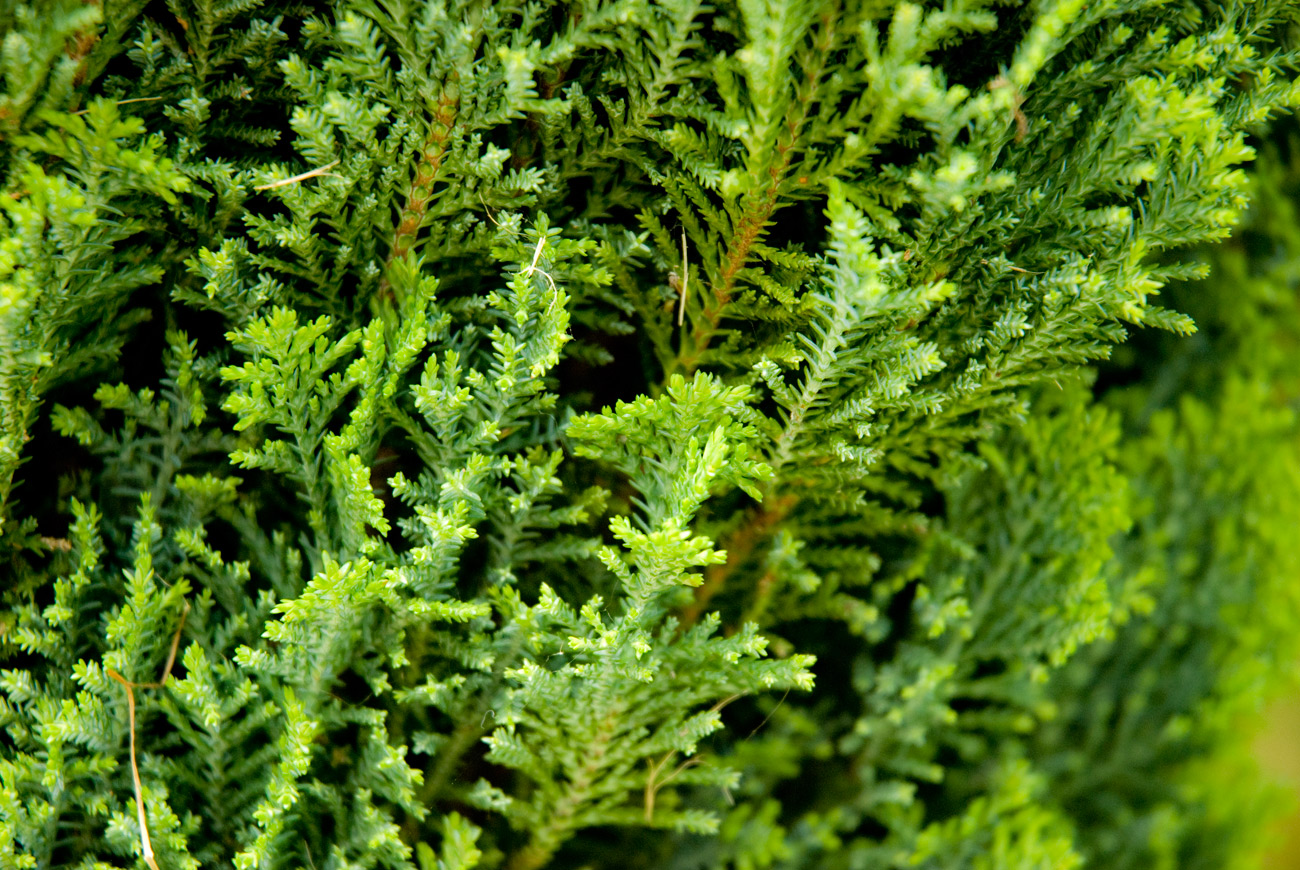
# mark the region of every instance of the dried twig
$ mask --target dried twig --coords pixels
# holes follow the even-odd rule
[[[677,316],[677,326],[680,327],[684,324],[684,317],[689,281],[689,272],[687,256],[687,246],[685,230],[683,226],[681,238],[682,252],[682,269],[680,295]]]
[[[329,174],[336,178],[338,176],[327,171],[341,162],[337,159],[324,166],[304,172],[286,179],[253,187],[253,189],[258,191],[276,188],[296,183],[311,178]]]
[[[647,824],[653,821],[654,806],[657,791],[685,770],[701,762],[699,757],[689,758],[676,767],[673,772],[662,780],[658,780],[659,773],[677,755],[677,750],[672,750],[656,763],[651,765],[650,772],[644,792],[645,813],[644,817]],[[718,712],[732,702],[740,698],[742,694],[734,694],[718,702],[710,708],[710,712]]]
[[[491,212],[491,208],[484,199],[481,190],[478,194],[478,197],[485,210],[485,214],[489,221],[496,227],[500,228],[500,224],[495,220]]]
[[[745,739],[746,742],[755,735],[758,731],[762,729],[776,712],[784,703],[791,689],[787,689],[778,703],[749,735]]]
[[[1008,264],[1006,267],[1011,271],[1024,274],[1037,275],[1044,273],[1040,271],[1032,271],[1013,265]],[[980,263],[984,265],[989,265],[989,260],[985,259],[981,259]]]
[[[526,276],[530,276],[535,273],[541,274],[547,281],[552,293],[556,293],[556,283],[550,274],[537,266],[546,241],[546,236],[543,235],[539,237],[531,264],[520,273]]]
[[[162,688],[169,679],[176,655],[182,630],[189,610],[189,603],[185,602],[180,621],[173,637],[169,653],[161,679],[155,683],[133,683],[111,668],[106,669],[106,675],[123,685],[126,691],[128,703],[130,762],[133,781],[138,821],[141,833],[143,859],[152,870],[160,870],[155,858],[148,830],[140,776],[137,763],[134,688]]]
[[[164,99],[163,97],[146,97],[142,98],[134,98],[117,101],[113,104],[118,106],[126,104],[143,102],[156,101]],[[70,113],[73,115],[83,115],[90,111],[89,108]]]
[[[654,806],[657,791],[686,769],[697,764],[702,760],[697,757],[689,758],[677,767],[671,774],[661,781],[656,782],[657,776],[662,769],[676,754],[675,750],[665,755],[663,759],[652,767],[645,791],[645,822],[649,825],[653,820]]]

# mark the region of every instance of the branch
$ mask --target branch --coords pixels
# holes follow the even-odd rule
[[[133,782],[138,821],[141,833],[143,859],[152,870],[160,870],[156,862],[148,830],[145,807],[142,794],[142,786],[137,763],[134,688],[163,688],[170,676],[178,648],[181,633],[190,607],[186,600],[180,620],[173,637],[169,653],[161,679],[155,683],[133,683],[111,668],[106,669],[106,675],[123,685],[127,693],[129,732],[130,764]]]

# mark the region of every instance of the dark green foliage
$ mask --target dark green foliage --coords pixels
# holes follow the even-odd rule
[[[831,0],[505,2],[376,0],[14,4],[0,6],[0,867],[201,868],[1019,868],[1247,866],[1270,801],[1243,761],[1243,722],[1300,658],[1300,605],[1290,538],[1300,518],[1295,396],[1300,395],[1296,145],[1266,125],[1296,102],[1295,2],[848,3]]]

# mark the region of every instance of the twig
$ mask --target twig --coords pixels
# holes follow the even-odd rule
[[[500,228],[500,224],[493,218],[490,208],[484,199],[481,191],[478,192],[478,197],[485,210],[485,215],[494,226]]]
[[[181,634],[190,607],[186,600],[180,621],[173,637],[169,653],[161,679],[155,683],[133,683],[111,668],[106,669],[106,675],[123,685],[126,691],[128,703],[130,763],[133,781],[138,821],[141,833],[143,859],[152,870],[160,870],[156,861],[148,831],[146,814],[142,791],[142,786],[137,763],[134,688],[162,688],[169,679],[177,651]]]
[[[143,98],[134,98],[117,101],[113,104],[118,106],[126,104],[152,101],[156,101],[164,99],[163,97],[147,97]],[[83,115],[90,111],[90,109],[83,109],[69,114],[76,115]]]
[[[534,255],[529,267],[525,270],[525,274],[531,275],[536,269],[545,243],[546,235],[539,235],[537,244],[535,248]]]
[[[683,226],[681,235],[682,253],[682,271],[679,304],[677,315],[677,326],[680,327],[684,324],[684,317],[689,281],[689,272],[687,256],[687,246],[685,230]]]
[[[149,835],[142,793],[142,788],[136,758],[135,721],[135,702],[132,684],[112,669],[106,669],[107,675],[122,684],[127,691],[130,736],[130,762],[134,788],[139,828],[141,832],[143,859],[152,870],[159,870],[154,855]]]
[[[653,820],[654,805],[657,791],[685,770],[701,761],[698,757],[688,759],[681,764],[667,777],[661,781],[657,781],[659,773],[677,754],[677,750],[670,750],[658,763],[652,764],[644,792],[645,814],[645,822],[649,825]],[[742,694],[734,694],[721,700],[711,707],[709,712],[718,712],[732,702],[740,698]]]
[[[698,757],[688,759],[681,764],[667,777],[663,781],[656,783],[656,779],[660,770],[677,754],[675,749],[664,756],[659,763],[652,766],[650,775],[645,791],[645,821],[648,825],[653,822],[654,805],[657,791],[685,770],[701,762]]]
[[[746,742],[755,735],[761,728],[765,726],[778,709],[783,705],[791,689],[787,689],[778,703],[751,733],[745,739]]]
[[[537,266],[545,244],[546,239],[546,235],[541,235],[538,240],[531,264],[521,274],[526,276],[530,276],[535,273],[540,273],[547,281],[553,294],[556,290],[556,283],[549,273]],[[554,297],[551,302],[554,303]]]
[[[1032,271],[1011,264],[1007,264],[1006,268],[1011,271],[1024,274],[1039,275],[1044,273],[1040,271]],[[989,261],[986,259],[981,259],[980,264],[988,265]]]
[[[311,178],[329,174],[339,177],[328,172],[329,169],[339,164],[340,160],[337,159],[324,166],[304,172],[286,179],[253,187],[253,190],[265,190],[293,184]]]

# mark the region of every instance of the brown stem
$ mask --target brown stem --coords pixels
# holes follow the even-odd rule
[[[797,496],[784,495],[767,499],[757,511],[750,511],[746,521],[726,537],[723,542],[727,557],[723,564],[710,566],[706,571],[704,581],[695,591],[695,598],[681,613],[680,622],[681,630],[685,631],[694,625],[703,614],[712,598],[723,589],[729,579],[748,559],[774,528],[787,517],[797,503]]]
[[[726,308],[730,302],[740,273],[747,262],[754,244],[760,238],[769,219],[776,209],[776,192],[774,184],[768,196],[759,201],[756,208],[744,214],[738,224],[710,295],[706,299],[699,320],[693,319],[694,326],[689,335],[689,343],[685,338],[676,362],[676,369],[686,375],[693,373],[700,365],[703,357],[716,333]]]
[[[663,769],[677,754],[677,750],[672,750],[658,762],[650,765],[650,770],[644,792],[644,818],[646,824],[653,824],[655,799],[658,791],[688,768],[700,763],[702,759],[698,756],[689,758],[676,767],[673,772],[660,781],[657,776]],[[734,701],[741,697],[741,694],[734,694],[717,702],[710,708],[710,712],[718,712]]]
[[[78,65],[73,78],[73,85],[78,86],[84,83],[86,72],[86,60],[99,40],[99,35],[97,31],[91,30],[74,35],[65,50],[66,56]]]
[[[821,16],[822,32],[816,43],[818,62],[806,71],[804,79],[795,89],[797,106],[786,120],[785,131],[774,144],[777,160],[766,169],[769,179],[765,187],[740,218],[714,283],[712,297],[706,299],[699,320],[693,320],[694,327],[688,337],[684,337],[676,362],[675,371],[690,375],[701,365],[703,356],[717,332],[726,308],[732,298],[741,272],[749,260],[754,244],[762,238],[766,226],[779,207],[778,200],[782,186],[794,162],[795,151],[813,107],[817,87],[836,46],[839,8],[837,4]]]
[[[141,781],[137,763],[134,688],[162,688],[170,677],[185,620],[190,607],[186,600],[182,615],[173,637],[165,667],[161,679],[155,683],[135,683],[127,680],[116,671],[110,668],[104,670],[107,676],[123,685],[127,694],[128,710],[130,764],[132,774],[138,822],[141,834],[143,860],[153,870],[159,870],[149,835]]]
[[[381,279],[379,294],[382,299],[391,300],[392,291],[386,276],[388,265],[406,255],[413,248],[433,194],[434,185],[438,181],[442,164],[449,150],[459,105],[458,76],[453,70],[446,86],[438,99],[438,104],[430,123],[430,130],[416,167],[415,176],[394,232],[394,238],[386,264],[385,277]]]

